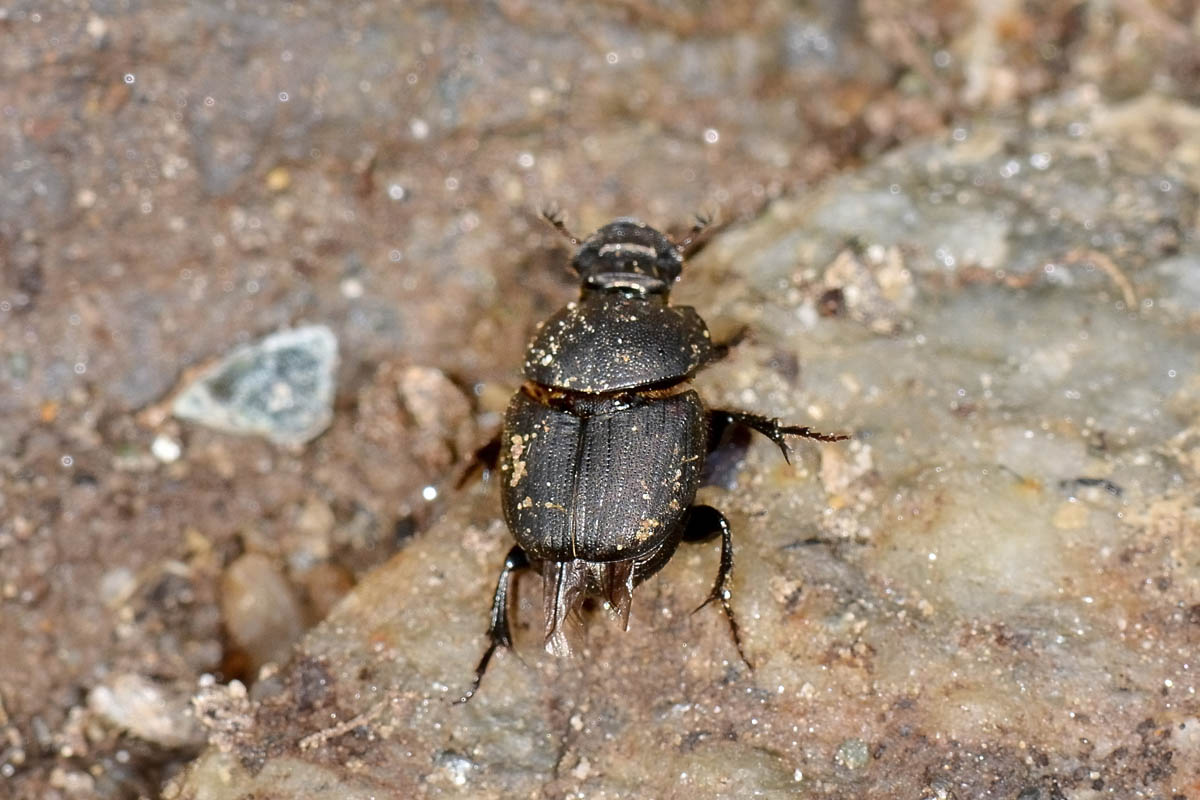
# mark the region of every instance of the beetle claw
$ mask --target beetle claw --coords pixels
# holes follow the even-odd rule
[[[493,641],[487,649],[481,659],[476,668],[475,675],[471,687],[458,699],[453,702],[454,705],[465,704],[475,695],[479,688],[484,674],[491,659],[500,644],[498,641]]]
[[[718,595],[714,593],[709,595],[703,602],[692,610],[691,613],[693,615],[710,605],[713,601],[718,599]]]
[[[719,597],[729,625],[736,649],[742,661],[751,669],[753,669],[753,665],[745,654],[740,629],[732,610],[729,600],[728,592],[722,592]]]
[[[745,654],[739,627],[733,614],[732,608],[729,602],[729,592],[722,587],[714,590],[702,603],[690,613],[695,614],[715,601],[720,601],[726,618],[729,624],[736,649],[740,658],[750,670],[754,668],[752,663]]]

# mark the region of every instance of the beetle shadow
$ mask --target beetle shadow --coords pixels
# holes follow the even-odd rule
[[[744,463],[752,441],[752,430],[742,425],[730,425],[722,433],[718,441],[712,444],[701,475],[701,486],[714,486],[728,491],[735,490],[738,476]]]

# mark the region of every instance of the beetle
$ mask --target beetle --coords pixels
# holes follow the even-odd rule
[[[576,248],[571,265],[580,278],[581,296],[542,323],[526,349],[524,383],[510,402],[492,455],[498,455],[503,516],[515,542],[507,554],[494,592],[487,635],[490,642],[460,703],[473,697],[497,648],[512,646],[508,596],[516,576],[527,569],[541,572],[546,650],[560,657],[571,653],[565,624],[579,615],[584,598],[598,597],[627,627],[634,588],[666,565],[681,543],[721,538],[720,564],[713,588],[701,608],[717,600],[724,610],[739,656],[749,666],[727,588],[733,564],[732,529],[721,511],[694,502],[707,458],[733,425],[755,430],[771,439],[788,459],[787,435],[831,442],[848,438],[742,411],[707,408],[690,383],[694,375],[729,349],[713,343],[706,323],[692,307],[670,305],[669,292],[708,221],[703,219],[679,242],[631,217],[617,218],[582,241],[570,233],[557,213],[542,214]]]

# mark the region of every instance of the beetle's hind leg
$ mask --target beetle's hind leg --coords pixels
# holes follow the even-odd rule
[[[730,426],[739,425],[752,429],[770,438],[780,449],[785,459],[790,463],[790,450],[786,441],[786,436],[797,436],[825,442],[836,442],[850,438],[848,434],[840,433],[824,433],[805,426],[790,426],[780,424],[779,420],[746,412],[727,410],[712,410],[710,414],[710,448],[717,444]]]
[[[745,654],[739,628],[730,602],[731,594],[728,584],[733,565],[733,552],[731,530],[727,520],[719,510],[707,505],[695,505],[688,508],[684,521],[683,540],[689,542],[701,542],[710,540],[719,533],[722,540],[720,563],[716,580],[708,597],[693,613],[703,608],[714,601],[720,602],[729,624],[736,648],[743,662],[753,670],[753,666]]]
[[[479,687],[484,674],[495,651],[500,647],[512,647],[512,641],[509,616],[509,596],[513,578],[516,572],[529,568],[531,564],[523,549],[518,545],[514,545],[508,553],[497,584],[493,600],[488,631],[489,645],[476,667],[474,680],[471,686],[455,703],[465,703],[475,694]]]

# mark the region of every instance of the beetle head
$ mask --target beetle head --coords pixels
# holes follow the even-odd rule
[[[583,242],[572,261],[572,265],[582,279],[584,288],[605,291],[618,291],[637,295],[666,294],[679,275],[683,264],[683,256],[680,248],[665,235],[633,218],[620,218],[599,229]]]

